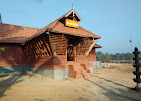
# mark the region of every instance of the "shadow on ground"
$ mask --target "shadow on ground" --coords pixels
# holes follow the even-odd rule
[[[20,79],[22,76],[23,75],[11,75],[13,76],[9,76],[9,78],[5,80],[0,81],[0,98],[2,98],[2,97],[7,95],[3,94],[8,90],[10,90],[12,85],[16,84],[17,83],[24,81]]]
[[[101,83],[95,82],[88,79],[88,78],[84,78],[86,81],[93,83],[95,85],[103,89],[104,91],[107,91],[103,93],[103,92],[100,92],[109,98],[107,97],[109,100],[113,100],[113,101],[141,101],[141,93],[139,93],[129,90],[129,87],[125,86],[119,83],[116,83],[116,82],[99,77],[101,77],[95,76],[96,77],[100,79],[103,79],[105,81],[105,84],[106,86],[102,86]],[[113,86],[110,85],[106,85],[106,82],[112,82],[113,83]],[[127,90],[124,90],[124,89],[119,88],[117,86],[122,86],[122,87],[125,87],[125,89],[128,88]],[[108,88],[106,86],[109,86]],[[113,90],[116,89],[116,91]],[[109,88],[110,87],[110,89]],[[111,87],[112,87],[112,88]]]

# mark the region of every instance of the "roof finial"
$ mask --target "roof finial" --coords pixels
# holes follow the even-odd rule
[[[74,19],[74,4],[72,4],[73,12],[73,21]]]
[[[74,11],[74,4],[72,2],[72,7]]]

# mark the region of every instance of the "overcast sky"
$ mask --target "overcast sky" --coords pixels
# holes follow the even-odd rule
[[[72,3],[74,3],[74,8],[77,13],[81,17],[82,21],[79,22],[79,25],[88,30],[102,37],[97,42],[97,44],[101,45],[103,47],[101,49],[97,49],[97,51],[101,51],[105,53],[107,52],[110,53],[123,53],[130,52],[132,51],[130,43],[129,42],[131,36],[132,40],[133,47],[137,46],[141,52],[141,0],[45,0],[41,3],[36,3],[36,0],[0,0],[0,12],[2,16],[2,19],[3,23],[16,25],[25,26],[36,28],[42,28],[44,27],[55,20],[63,15],[72,9]]]

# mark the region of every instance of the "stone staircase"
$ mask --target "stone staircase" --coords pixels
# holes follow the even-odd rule
[[[68,77],[75,78],[83,78],[92,77],[92,75],[90,71],[89,69],[88,71],[88,66],[87,68],[85,64],[76,63],[74,64],[69,64],[68,66],[69,70]]]

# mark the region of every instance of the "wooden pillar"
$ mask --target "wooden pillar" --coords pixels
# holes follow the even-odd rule
[[[76,46],[74,46],[73,48],[73,52],[74,58],[73,56],[74,59],[72,60],[76,61]]]
[[[66,62],[67,60],[67,47],[66,50],[66,55],[65,53],[66,57]]]
[[[96,38],[89,48],[87,52],[85,52],[86,57],[92,49],[96,43],[97,39]]]

